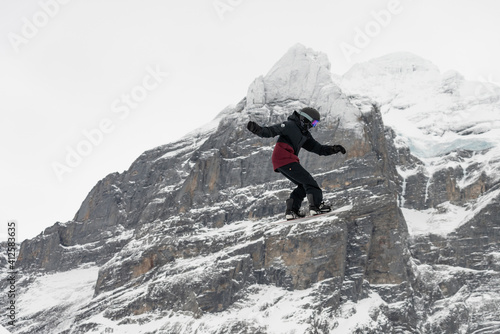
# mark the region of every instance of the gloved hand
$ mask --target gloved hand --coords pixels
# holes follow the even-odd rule
[[[256,123],[252,121],[249,121],[247,125],[247,129],[251,132],[257,135],[261,133],[263,128]]]
[[[327,146],[327,153],[330,155],[335,154],[341,152],[342,154],[346,154],[346,151],[344,147],[340,145],[334,145],[332,146]]]

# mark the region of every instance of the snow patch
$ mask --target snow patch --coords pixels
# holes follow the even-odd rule
[[[423,235],[432,234],[445,236],[454,231],[464,223],[470,212],[466,208],[454,205],[448,202],[445,202],[436,209],[420,210],[422,211],[406,208],[402,208],[402,211],[408,226],[409,233],[412,235]]]
[[[370,293],[369,297],[358,301],[357,303],[351,302],[347,302],[341,306],[340,312],[340,316],[336,319],[338,326],[333,333],[357,333],[377,325],[378,321],[387,321],[389,320],[376,319],[377,317],[376,313],[380,310],[382,306],[386,304],[377,293]],[[378,318],[387,318],[382,314],[378,314]]]
[[[454,205],[449,202],[442,203],[435,208],[424,210],[417,210],[405,208],[401,208],[408,226],[409,233],[412,235],[424,235],[433,234],[443,236],[447,235],[454,231],[474,217],[482,210],[500,195],[500,189],[488,193],[478,198],[477,202],[469,207],[463,207]]]
[[[95,283],[97,280],[99,268],[95,266],[83,266],[70,271],[44,275],[36,278],[29,288],[21,293],[18,300],[19,310],[19,319],[30,318],[39,313],[46,312],[57,309],[57,319],[52,319],[55,323],[59,322],[53,330],[54,334],[70,327],[80,309],[88,304],[92,299],[94,292]],[[19,320],[18,327],[26,330],[23,325],[23,321]]]

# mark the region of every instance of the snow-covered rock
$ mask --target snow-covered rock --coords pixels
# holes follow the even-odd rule
[[[317,98],[322,88],[331,83],[330,63],[325,53],[317,52],[298,43],[288,51],[271,69],[265,77],[259,77],[249,86],[247,97],[247,103],[248,107],[259,106],[291,100],[297,100],[307,104]]]

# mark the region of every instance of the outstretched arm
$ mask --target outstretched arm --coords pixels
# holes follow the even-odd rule
[[[314,139],[311,137],[304,143],[303,148],[307,150],[308,151],[321,155],[325,156],[335,154],[340,152],[343,154],[347,153],[344,147],[340,145],[332,145],[334,146],[326,145],[322,145]]]
[[[247,129],[254,134],[261,136],[263,131],[261,126],[259,126],[256,122],[250,121],[249,121],[247,125]]]
[[[277,124],[272,126],[266,127],[262,127],[256,123],[252,121],[250,121],[247,125],[247,129],[258,136],[268,138],[277,136],[282,134],[284,130],[284,126],[281,125],[283,124]]]
[[[327,148],[326,150],[328,154],[326,155],[330,155],[338,153],[346,154],[346,151],[344,147],[340,145],[335,145],[331,146],[326,146]]]

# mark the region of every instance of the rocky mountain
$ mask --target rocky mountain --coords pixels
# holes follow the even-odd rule
[[[18,323],[9,329],[14,333],[260,333],[490,333],[500,332],[500,317],[499,174],[499,88],[490,84],[469,82],[457,73],[442,73],[429,62],[410,54],[394,54],[355,66],[341,78],[333,76],[326,55],[295,44],[266,75],[253,80],[244,99],[222,111],[213,122],[175,142],[145,152],[124,172],[107,175],[92,189],[71,222],[57,223],[35,238],[22,243],[17,263],[19,274]],[[320,143],[341,144],[349,151],[345,156],[320,157],[303,150],[300,161],[315,176],[336,212],[304,221],[283,222],[284,202],[294,186],[272,170],[270,159],[275,140],[255,137],[244,127],[250,119],[264,125],[284,121],[293,110],[310,105],[320,110],[322,121],[312,134]]]

